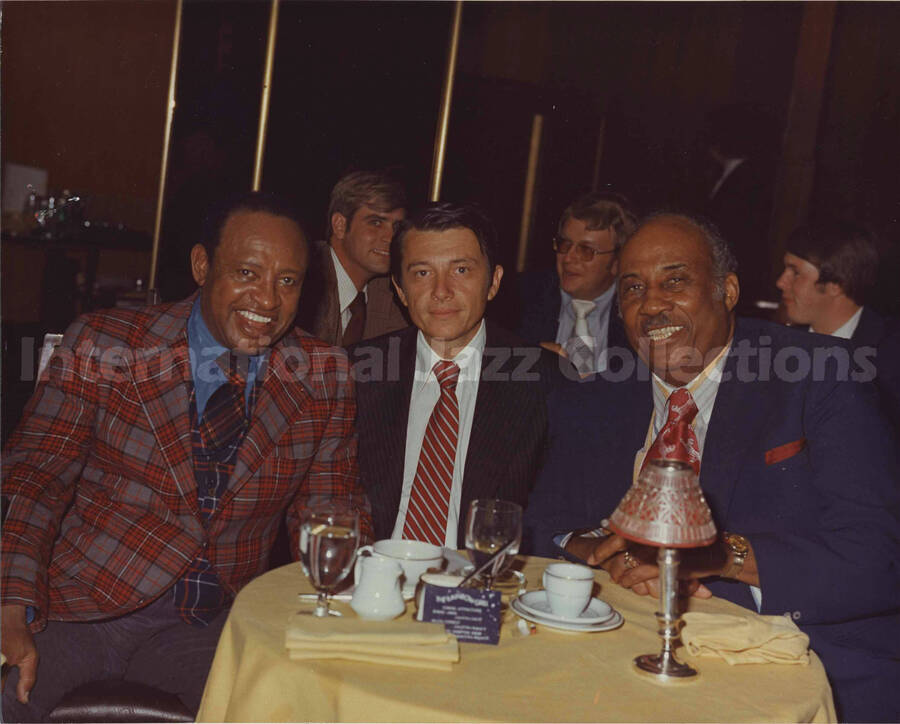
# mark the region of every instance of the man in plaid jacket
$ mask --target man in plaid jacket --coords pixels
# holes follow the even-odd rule
[[[191,251],[192,271],[201,291],[182,302],[137,310],[114,310],[83,316],[68,329],[4,453],[2,488],[9,502],[2,533],[2,652],[17,671],[2,694],[5,721],[42,720],[61,696],[84,681],[110,677],[142,681],[175,693],[196,710],[228,604],[245,583],[264,571],[284,511],[295,550],[302,508],[335,499],[360,510],[363,536],[371,536],[369,505],[357,477],[354,397],[344,353],[292,327],[309,252],[300,227],[279,200],[249,193],[226,204],[210,217],[204,241]],[[214,449],[204,426],[230,384],[233,424],[223,447]]]

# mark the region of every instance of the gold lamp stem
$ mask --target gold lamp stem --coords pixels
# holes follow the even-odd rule
[[[153,304],[158,301],[156,286],[161,228],[172,127],[175,105],[176,84],[180,44],[182,13],[182,0],[176,0],[175,16],[169,85],[167,100],[167,105],[157,203],[151,257],[151,264],[147,290],[147,304]]]
[[[257,142],[256,149],[252,185],[252,191],[259,191],[261,182],[261,176],[267,128],[271,89],[271,82],[278,23],[279,0],[272,0],[269,24],[266,56],[261,101]]]
[[[523,272],[526,264],[533,219],[534,199],[541,145],[543,122],[543,114],[534,114],[529,149],[529,153],[520,226],[520,234],[516,268],[519,273]]]
[[[440,195],[451,104],[455,77],[463,4],[462,0],[456,0],[455,4],[450,37],[440,113],[435,141],[429,201],[439,201]]]

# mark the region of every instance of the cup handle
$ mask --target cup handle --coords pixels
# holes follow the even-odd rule
[[[545,570],[542,575],[542,584],[544,589],[546,590],[547,588],[547,582],[546,584],[547,574]]]
[[[361,573],[360,570],[361,559],[364,553],[370,556],[374,554],[373,545],[365,545],[357,548],[356,560],[354,566],[354,584],[358,586]]]

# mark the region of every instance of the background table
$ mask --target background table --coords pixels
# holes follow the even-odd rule
[[[303,606],[296,594],[312,591],[298,563],[271,571],[250,583],[237,597],[223,631],[206,686],[197,721],[692,721],[835,721],[833,701],[822,664],[814,654],[809,665],[731,665],[714,658],[689,659],[701,674],[692,681],[663,685],[633,673],[631,662],[637,654],[658,652],[660,646],[654,614],[657,602],[614,585],[604,571],[598,571],[599,595],[623,614],[626,623],[615,631],[576,635],[539,626],[536,634],[522,638],[515,634],[516,615],[508,613],[498,646],[461,643],[461,661],[448,673],[334,660],[292,662],[283,645],[288,618]],[[690,610],[756,615],[719,598],[705,601],[690,600]],[[540,576],[549,559],[528,558],[524,569],[530,589],[540,588]],[[336,604],[347,615],[355,616],[348,604]],[[406,617],[414,614],[414,604],[408,603]]]

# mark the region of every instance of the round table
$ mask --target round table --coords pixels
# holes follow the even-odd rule
[[[625,625],[613,631],[586,634],[559,632],[540,625],[530,637],[519,634],[516,615],[507,612],[498,646],[460,643],[460,661],[450,673],[336,660],[290,661],[284,646],[288,618],[302,607],[296,594],[313,590],[296,562],[269,572],[248,584],[236,598],[223,631],[205,689],[197,721],[573,721],[678,722],[731,721],[833,722],[836,718],[831,693],[822,664],[813,653],[809,666],[762,664],[732,666],[717,658],[689,658],[682,647],[678,654],[701,672],[691,681],[664,685],[634,672],[631,660],[638,654],[659,652],[660,644],[655,616],[657,601],[616,586],[602,570],[596,573],[600,597],[624,615]],[[753,612],[716,598],[688,601],[689,610],[756,616]],[[529,589],[539,588],[541,573],[550,560],[530,557],[523,566]],[[355,616],[348,603],[332,604],[347,615]],[[415,606],[410,603],[404,616],[413,616]]]

